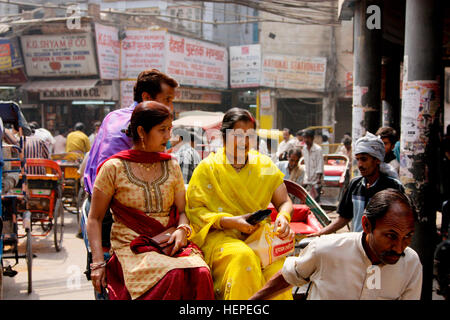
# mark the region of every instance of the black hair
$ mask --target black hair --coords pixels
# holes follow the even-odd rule
[[[303,136],[306,137],[310,137],[314,138],[314,130],[307,130],[303,132]]]
[[[224,142],[226,142],[226,134],[227,130],[233,129],[235,125],[238,121],[250,122],[254,124],[254,129],[256,129],[256,122],[254,118],[251,113],[247,110],[235,107],[236,108],[232,108],[225,113],[220,131],[222,132],[222,134]]]
[[[408,206],[412,210],[415,222],[417,219],[417,213],[414,205],[411,200],[407,195],[400,191],[392,188],[388,188],[377,193],[371,198],[363,214],[368,218],[373,230],[376,225],[376,221],[383,218],[393,203],[402,203]]]
[[[139,74],[135,85],[133,90],[134,96],[134,101],[139,103],[143,101],[142,98],[142,93],[147,92],[154,100],[156,97],[161,91],[162,93],[161,83],[165,83],[170,86],[174,88],[178,87],[178,82],[172,78],[156,69],[152,69],[143,71]]]
[[[193,132],[184,128],[180,128],[182,127],[173,129],[172,133],[174,136],[178,136],[184,141],[192,143],[195,141],[195,136]]]
[[[395,144],[395,143],[398,139],[397,140],[397,135],[396,130],[390,127],[382,127],[377,130],[376,135],[378,135],[382,138],[380,139],[387,138],[388,138],[391,143],[391,144]]]
[[[304,134],[303,130],[299,130],[296,132],[296,136],[303,136],[303,132]]]
[[[288,153],[288,157],[289,157],[293,154],[297,155],[300,160],[302,156],[302,152],[300,148],[292,148],[290,149],[289,149]]]
[[[74,127],[75,130],[83,131],[85,127],[83,123],[81,122],[77,122]]]
[[[344,145],[351,145],[352,143],[352,139],[348,137],[345,137],[342,142]]]

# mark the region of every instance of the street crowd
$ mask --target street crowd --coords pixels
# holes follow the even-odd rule
[[[295,234],[290,225],[294,205],[282,180],[288,179],[304,187],[315,201],[320,201],[324,171],[323,155],[328,153],[328,135],[320,135],[322,147],[316,142],[314,130],[300,130],[292,136],[289,129],[283,129],[283,140],[271,158],[266,143],[256,136],[256,120],[249,111],[232,107],[224,115],[220,131],[221,136],[210,148],[210,153],[203,161],[196,150],[197,133],[185,128],[172,129],[174,99],[178,81],[154,69],[140,72],[134,87],[134,102],[131,106],[110,112],[101,122],[95,122],[95,131],[88,137],[84,132],[84,123],[77,123],[70,132],[60,132],[54,137],[36,123],[29,123],[33,133],[26,141],[26,158],[49,158],[52,153],[77,152],[84,156],[80,171],[88,198],[88,212],[87,234],[92,254],[90,276],[98,299],[122,300],[201,299],[239,300],[248,299],[293,299],[292,286],[307,286],[307,299],[391,299],[420,300],[422,285],[422,265],[416,252],[409,248],[414,232],[418,214],[399,179],[400,148],[395,129],[383,126],[374,134],[369,132],[355,141],[346,133],[337,152],[344,155],[359,168],[360,175],[351,180],[343,193],[336,211],[338,218],[319,231],[308,235],[312,241],[298,255],[284,256],[263,267],[261,257],[245,242],[248,237],[269,225],[270,235],[278,237],[282,241],[294,241]],[[272,226],[266,219],[253,225],[247,221],[253,213],[267,208],[271,202],[278,213]],[[334,233],[351,223],[351,232]]]

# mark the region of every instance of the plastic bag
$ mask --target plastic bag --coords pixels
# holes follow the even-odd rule
[[[273,230],[273,226],[268,223],[264,223],[253,233],[244,241],[256,254],[260,259],[262,268],[263,268],[284,257],[294,251],[295,247],[295,239],[293,238],[280,239]]]

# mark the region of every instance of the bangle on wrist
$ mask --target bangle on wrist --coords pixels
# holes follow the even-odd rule
[[[280,211],[278,214],[278,215],[282,215],[288,220],[289,224],[291,220],[291,215],[286,211]]]
[[[186,233],[186,237],[189,237],[190,236],[192,232],[191,227],[187,224],[181,224],[175,229],[179,230],[177,229],[183,229]]]
[[[106,266],[106,261],[102,261],[104,262],[96,263],[91,263],[90,266],[91,271],[92,271],[102,268]]]

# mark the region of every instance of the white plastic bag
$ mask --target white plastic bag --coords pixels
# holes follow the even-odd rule
[[[263,268],[284,257],[294,251],[295,247],[295,238],[289,239],[280,239],[273,230],[273,226],[268,223],[264,223],[253,233],[244,241],[256,254],[260,259],[262,268]]]

